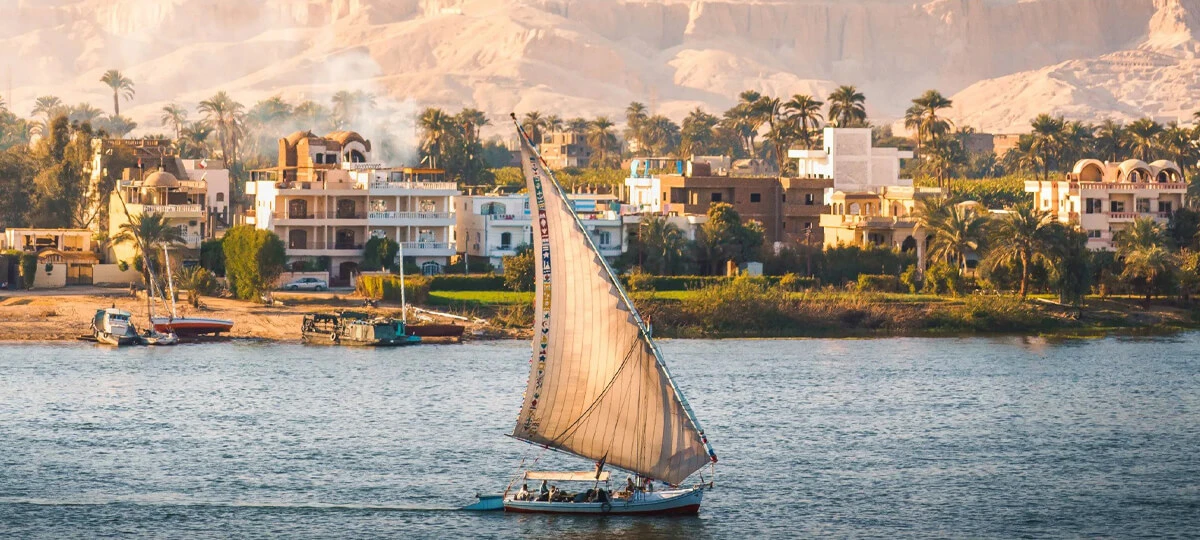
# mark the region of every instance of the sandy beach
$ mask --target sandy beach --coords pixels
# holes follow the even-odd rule
[[[90,335],[89,322],[96,309],[115,307],[132,312],[135,324],[142,328],[146,322],[146,305],[144,297],[132,298],[125,289],[90,289],[64,294],[64,290],[44,291],[21,291],[0,293],[0,341],[53,341],[76,340],[80,335]],[[378,309],[363,309],[363,300],[347,293],[275,293],[276,304],[270,306],[223,298],[203,298],[200,309],[194,308],[184,300],[177,304],[178,315],[225,318],[234,320],[235,324],[229,338],[300,342],[301,323],[305,313],[351,309],[398,317],[400,313],[398,306],[381,305]],[[507,332],[490,328],[484,323],[477,321],[467,323],[442,317],[410,314],[410,322],[420,322],[428,316],[433,322],[463,324],[468,327],[463,339],[492,339],[510,337]]]

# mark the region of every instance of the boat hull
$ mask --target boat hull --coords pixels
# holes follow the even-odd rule
[[[504,500],[504,508],[505,512],[586,515],[635,515],[644,516],[667,515],[693,515],[699,512],[704,490],[698,489],[691,490],[673,491],[643,494],[634,500],[615,500],[610,503],[545,502]]]
[[[414,324],[406,326],[407,335],[434,338],[461,338],[465,330],[465,326],[450,324]]]
[[[172,332],[181,337],[194,337],[206,335],[218,335],[229,332],[233,325],[233,321],[218,319],[196,318],[178,318],[172,319],[155,317],[153,321],[154,329],[159,332],[166,333]]]

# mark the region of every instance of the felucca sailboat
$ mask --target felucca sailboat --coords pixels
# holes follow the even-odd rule
[[[504,510],[518,512],[629,515],[698,513],[705,488],[712,488],[712,474],[688,485],[687,479],[707,466],[715,468],[717,457],[689,405],[672,378],[649,331],[610,266],[606,263],[559,185],[519,125],[523,169],[535,220],[533,239],[536,291],[531,367],[521,412],[512,436],[535,445],[572,454],[595,462],[594,470],[583,472],[523,471],[501,498]],[[576,494],[564,489],[552,495],[542,494],[536,483],[531,492],[514,490],[512,485],[531,482],[584,482]],[[606,489],[609,472],[605,467],[627,471],[633,476],[612,490]],[[654,480],[663,488],[653,490]]]

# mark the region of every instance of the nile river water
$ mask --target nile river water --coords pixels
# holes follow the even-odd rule
[[[1200,333],[1173,338],[1058,341],[1022,338],[732,341],[665,341],[661,348],[720,456],[717,481],[697,518],[574,518],[463,512],[476,491],[501,491],[523,456],[549,467],[592,467],[509,439],[528,368],[526,343],[507,342],[376,350],[239,343],[117,350],[79,344],[0,345],[0,537],[152,536],[177,538],[244,537],[748,538],[753,537],[1200,537]]]

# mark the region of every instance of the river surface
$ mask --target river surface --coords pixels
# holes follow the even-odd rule
[[[661,349],[720,456],[717,481],[696,518],[578,518],[463,512],[476,491],[500,492],[524,455],[546,466],[587,470],[592,464],[546,453],[507,437],[515,421],[528,367],[526,342],[502,342],[380,350],[237,343],[115,350],[80,344],[0,345],[0,537],[64,537],[133,536],[183,538],[240,537],[730,538],[741,537],[1200,537],[1200,333],[1169,338],[1056,341],[1023,338],[729,341],[664,341]]]

